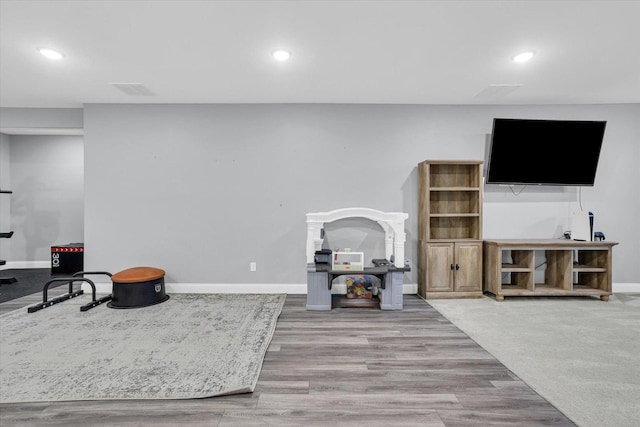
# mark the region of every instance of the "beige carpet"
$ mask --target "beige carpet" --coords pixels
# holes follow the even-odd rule
[[[165,302],[148,307],[120,310],[100,306],[83,313],[79,307],[91,300],[87,294],[33,313],[27,313],[26,307],[0,316],[0,403],[48,401],[125,399],[173,399],[196,398],[254,391],[263,360],[285,300],[285,295],[223,294],[174,294]]]
[[[484,348],[573,421],[581,427],[639,427],[640,420],[640,294],[613,294],[608,303],[589,297],[510,297],[498,303],[490,296],[479,299],[427,300],[432,306]]]

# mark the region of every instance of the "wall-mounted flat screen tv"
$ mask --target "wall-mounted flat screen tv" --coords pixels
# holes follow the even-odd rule
[[[594,185],[597,168],[606,125],[606,121],[549,120],[524,119],[494,118],[487,163],[486,184],[590,186]]]

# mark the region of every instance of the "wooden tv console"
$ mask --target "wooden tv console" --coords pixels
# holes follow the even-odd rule
[[[507,240],[484,240],[483,245],[484,273],[483,290],[494,294],[497,301],[503,301],[505,296],[599,296],[602,301],[607,301],[612,292],[612,247],[618,243],[605,241],[595,242],[576,241],[564,239],[509,239]],[[544,267],[544,283],[536,283],[536,269]]]

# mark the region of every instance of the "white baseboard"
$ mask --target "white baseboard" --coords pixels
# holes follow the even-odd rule
[[[166,293],[275,293],[298,294],[307,294],[307,284],[222,284],[200,283],[165,283]],[[8,261],[4,266],[0,266],[0,270],[28,268],[50,268],[50,261]],[[640,293],[640,283],[612,283],[612,291],[615,293]],[[111,283],[94,282],[98,293],[110,293],[112,285]],[[418,287],[416,283],[405,283],[403,286],[403,294],[417,294]],[[83,282],[82,287],[88,293],[91,289],[89,284]]]
[[[297,294],[307,294],[307,284],[221,284],[199,283],[165,283],[165,289],[167,293],[249,293],[257,294],[274,293]],[[640,293],[640,283],[613,283],[613,293]],[[94,282],[96,287],[96,292],[102,294],[111,292],[112,288],[112,283]],[[417,284],[405,283],[403,286],[403,294],[417,294]],[[86,283],[82,283],[82,288],[86,293],[91,291],[90,285]]]
[[[199,283],[165,283],[166,293],[272,293],[307,294],[306,284],[221,284]],[[10,269],[43,268],[51,268],[51,261],[7,261],[5,265],[0,266],[0,271]],[[640,293],[640,283],[612,283],[612,293]],[[403,294],[417,294],[418,287],[416,283],[403,283]],[[98,293],[111,293],[111,283],[99,283],[95,282]],[[90,285],[85,283],[82,288],[86,291],[90,291]],[[333,287],[339,287],[341,284],[337,284]],[[343,286],[345,293],[347,288]],[[343,291],[342,287],[338,290]]]
[[[613,283],[612,286],[612,292],[615,293],[640,293],[640,283]]]
[[[191,283],[166,283],[165,288],[167,293],[251,293],[255,294],[274,293],[299,294],[306,294],[306,284],[213,284]]]
[[[50,261],[7,261],[5,265],[0,267],[0,270],[13,269],[39,268],[50,268],[51,266]]]
[[[306,294],[306,284],[222,284],[200,283],[165,283],[165,291],[169,294],[192,293],[200,294],[215,293],[240,293],[263,294],[281,293],[292,294]],[[110,293],[112,290],[112,283],[98,282],[94,282],[97,293]],[[87,283],[82,283],[82,289],[86,292],[90,292],[92,287]]]
[[[418,286],[417,283],[414,283],[410,284],[404,283],[403,286],[403,294],[417,294],[418,290]]]
[[[220,284],[198,283],[165,283],[165,290],[167,294],[178,293],[199,293],[203,294],[210,293],[240,293],[263,294],[281,293],[290,294],[307,294],[307,284]],[[97,294],[107,294],[112,292],[112,283],[94,281]],[[413,294],[417,293],[417,284],[403,284],[403,294]],[[90,292],[92,287],[86,282],[82,284],[82,289],[86,292]]]

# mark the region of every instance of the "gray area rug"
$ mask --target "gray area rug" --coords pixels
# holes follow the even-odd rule
[[[0,403],[21,402],[124,399],[176,399],[199,398],[253,391],[259,376],[263,360],[285,300],[286,295],[240,294],[174,294],[165,302],[147,307],[131,309],[111,309],[104,305],[80,313],[80,306],[90,301],[90,296],[84,295],[30,314],[26,308],[0,316]]]
[[[428,300],[432,306],[489,352],[537,392],[578,425],[582,427],[638,427],[640,423],[640,294],[613,294],[607,303],[591,297],[535,297],[506,297],[503,303],[486,296],[480,299]]]

